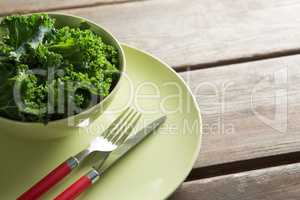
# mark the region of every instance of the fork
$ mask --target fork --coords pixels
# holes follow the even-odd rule
[[[80,163],[86,159],[91,153],[96,152],[101,152],[102,159],[98,162],[103,163],[110,153],[123,143],[124,143],[129,136],[132,129],[136,124],[142,115],[128,106],[121,114],[103,133],[101,136],[98,136],[91,141],[89,147],[83,150],[74,156],[71,157],[64,162],[52,171],[40,181],[33,186],[27,191],[17,198],[17,200],[35,200],[40,197],[59,182],[76,168],[80,165]]]

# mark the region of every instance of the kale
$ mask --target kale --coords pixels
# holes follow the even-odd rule
[[[46,14],[33,14],[26,16],[9,16],[4,18],[0,24],[0,116],[20,121],[39,122],[46,122],[67,117],[81,112],[100,102],[104,98],[109,95],[119,77],[118,62],[118,52],[116,48],[103,42],[102,38],[85,27],[83,22],[83,28],[71,28],[67,26],[60,28],[55,28],[55,20],[51,18]]]

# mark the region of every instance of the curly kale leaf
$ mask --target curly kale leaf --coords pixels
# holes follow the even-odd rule
[[[34,14],[29,16],[11,16],[4,18],[0,25],[0,90],[5,92],[0,97],[0,115],[11,119],[23,121],[34,121],[47,122],[51,120],[60,119],[75,114],[79,113],[99,102],[108,95],[114,86],[115,82],[119,79],[118,60],[118,53],[116,48],[103,42],[101,37],[93,33],[86,25],[84,30],[79,28],[64,27],[57,29],[54,27],[55,21],[45,14]],[[71,101],[77,109],[69,111]]]
[[[95,35],[92,31],[88,30],[73,29],[68,27],[65,27],[57,31],[56,37],[49,46],[49,49],[57,53],[60,53],[71,65],[66,68],[67,73],[65,79],[76,81],[87,81],[98,90],[94,93],[104,97],[108,95],[110,91],[111,82],[115,79],[119,77],[114,75],[119,73],[117,68],[118,64],[118,54],[117,50],[113,47],[105,44],[99,36]],[[83,75],[79,75],[82,73]]]
[[[49,17],[48,15],[34,14],[32,15],[19,17],[21,16],[9,16],[5,18],[4,19],[1,23],[1,27],[6,28],[8,32],[9,36],[7,39],[7,44],[15,48],[16,49],[20,47],[23,43],[30,42],[34,44],[38,41],[42,41],[43,37],[43,35],[54,27],[54,20]]]
[[[46,33],[50,32],[54,27],[54,20],[47,15],[34,14],[29,16],[11,16],[4,18],[0,25],[2,32],[6,32],[8,34],[4,37],[6,41],[6,44],[14,49],[14,51],[11,51],[11,56],[16,58],[18,60],[25,52],[24,46],[27,45],[31,46],[32,48],[36,48],[42,42],[44,38]]]

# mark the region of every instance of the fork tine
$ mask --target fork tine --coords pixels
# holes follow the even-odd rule
[[[133,111],[129,117],[128,115],[128,118],[123,122],[121,127],[119,127],[118,131],[117,129],[117,133],[114,134],[112,139],[111,140],[112,143],[116,143],[122,136],[127,130],[128,126],[131,126],[132,121],[135,117],[136,115],[137,117],[138,113],[139,112],[135,111],[134,112]]]
[[[133,118],[131,125],[129,125],[127,129],[122,136],[118,138],[118,140],[114,143],[118,146],[125,142],[128,138],[132,130],[135,126],[141,117],[142,115],[138,113],[137,114],[136,116],[135,114],[135,119]]]
[[[122,130],[122,127],[123,125],[131,115],[131,114],[135,112],[134,110],[130,108],[129,110],[118,122],[108,133],[105,138],[109,141],[113,141],[111,140],[117,135],[120,130]]]
[[[130,107],[127,107],[121,114],[121,115],[116,118],[112,123],[104,132],[102,135],[103,138],[107,138],[107,135],[108,137],[110,131],[113,129],[114,129],[114,128],[124,116],[130,109]]]

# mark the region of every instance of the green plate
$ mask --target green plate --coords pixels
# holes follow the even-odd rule
[[[127,62],[127,75],[122,81],[121,87],[108,110],[87,129],[83,129],[66,138],[48,141],[36,141],[24,140],[0,134],[0,152],[1,156],[0,175],[0,199],[13,200],[65,159],[83,149],[96,134],[108,125],[116,114],[127,105],[132,105],[145,114],[138,127],[142,127],[144,122],[155,118],[158,114],[165,113],[168,117],[167,122],[157,131],[112,168],[104,177],[78,199],[91,200],[106,199],[113,200],[151,200],[164,199],[171,195],[186,177],[192,168],[199,152],[201,140],[201,122],[200,113],[194,98],[182,79],[168,66],[150,55],[139,50],[123,45]],[[41,199],[52,199],[72,182],[89,170],[90,164],[89,160]]]

